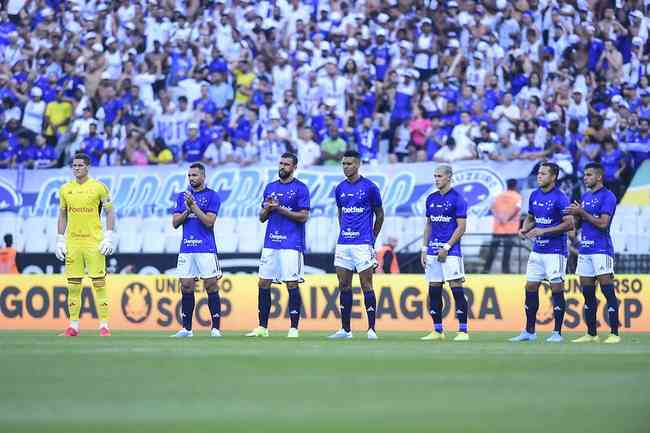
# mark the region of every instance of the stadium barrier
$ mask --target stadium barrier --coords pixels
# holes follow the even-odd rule
[[[180,288],[178,280],[169,276],[110,275],[107,280],[111,305],[110,322],[113,329],[174,330],[180,328]],[[0,329],[63,329],[67,323],[66,287],[64,276],[19,275],[15,276],[0,276]],[[502,331],[519,331],[524,323],[523,303],[525,275],[477,275],[467,277],[466,291],[470,307],[470,326],[471,330]],[[427,286],[422,275],[375,275],[375,291],[377,295],[377,329],[381,331],[424,331],[432,328],[427,306]],[[301,287],[303,302],[301,329],[307,330],[330,331],[339,328],[338,292],[336,275],[307,276]],[[222,305],[222,330],[247,330],[257,325],[257,277],[250,275],[226,275],[220,282]],[[650,332],[650,316],[643,311],[650,303],[650,275],[618,275],[616,282],[617,292],[621,302],[620,321],[624,332]],[[564,330],[584,331],[585,327],[582,318],[583,299],[576,277],[570,276],[566,288],[567,308]],[[273,285],[270,329],[285,331],[289,325],[286,288]],[[88,329],[97,327],[97,308],[88,280],[84,280],[81,314],[82,327]],[[540,290],[540,310],[537,320],[542,331],[552,327],[552,311],[549,286]],[[362,331],[367,326],[362,297],[356,275],[354,280],[353,329]],[[210,327],[210,318],[206,295],[199,282],[197,289],[195,328]],[[457,324],[450,304],[451,296],[445,291],[444,321],[447,329],[456,329]],[[599,317],[601,333],[606,330],[604,299],[599,293]]]

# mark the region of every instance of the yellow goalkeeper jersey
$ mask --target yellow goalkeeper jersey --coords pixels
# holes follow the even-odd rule
[[[61,187],[59,193],[61,211],[67,211],[67,221],[66,238],[68,243],[78,245],[99,243],[103,238],[103,234],[100,216],[102,206],[107,207],[111,206],[109,190],[105,184],[94,179],[90,178],[81,185],[75,180],[68,182]]]

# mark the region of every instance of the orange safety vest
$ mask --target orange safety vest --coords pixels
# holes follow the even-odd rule
[[[383,269],[384,259],[386,252],[391,251],[392,253],[392,258],[390,266],[390,273],[396,274],[400,272],[396,254],[392,246],[384,245],[377,250],[376,258],[378,264],[376,272],[379,273],[384,273]]]
[[[6,247],[4,248],[0,248],[0,274],[17,274],[18,272],[16,264],[16,249],[12,247],[8,248]]]

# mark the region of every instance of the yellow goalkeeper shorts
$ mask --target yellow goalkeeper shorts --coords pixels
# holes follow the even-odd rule
[[[66,267],[65,274],[67,278],[82,278],[86,275],[92,278],[100,278],[106,276],[106,259],[100,252],[97,245],[75,246],[68,245],[65,263]]]

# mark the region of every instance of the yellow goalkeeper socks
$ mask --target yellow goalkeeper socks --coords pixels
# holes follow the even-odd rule
[[[93,279],[93,287],[95,291],[96,299],[98,307],[98,311],[100,320],[104,323],[108,321],[109,314],[108,301],[106,282],[104,278],[99,279]]]
[[[78,321],[79,319],[81,303],[81,296],[82,284],[81,280],[73,279],[75,280],[68,280],[68,296],[67,300],[68,304],[69,317],[71,321]]]

